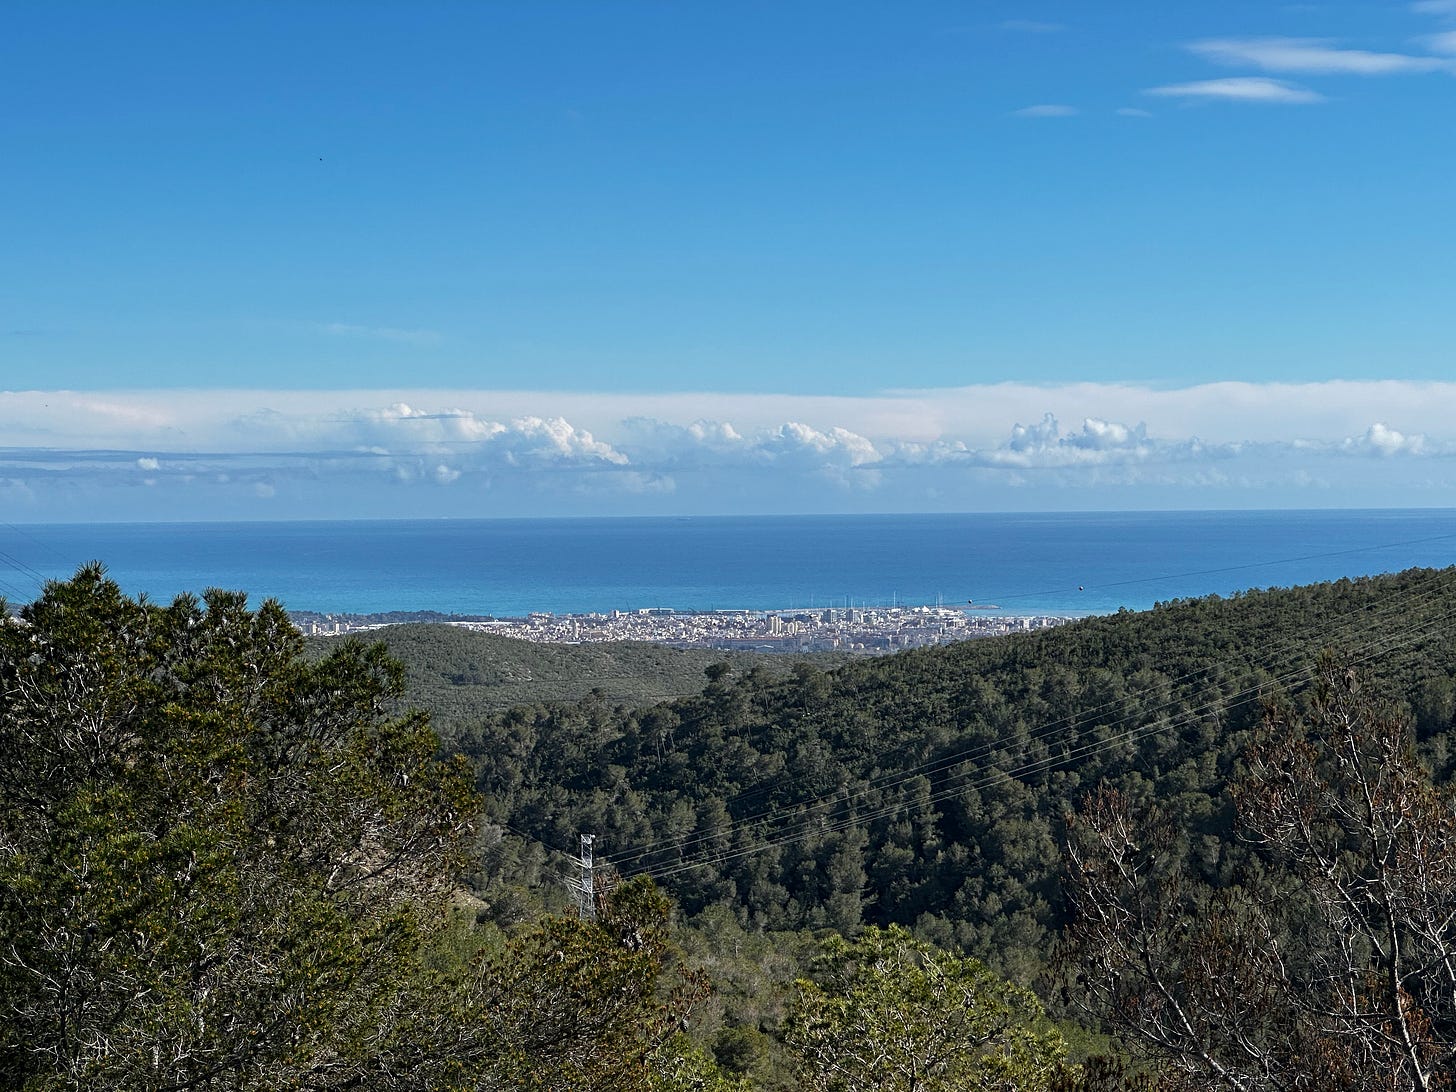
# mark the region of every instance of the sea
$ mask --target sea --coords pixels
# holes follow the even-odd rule
[[[680,610],[777,609],[941,604],[986,613],[1077,616],[1151,607],[1161,601],[1456,563],[1456,509],[799,516],[58,524],[0,524],[0,591],[13,605],[33,599],[46,579],[66,579],[83,563],[100,560],[125,591],[161,601],[214,586],[245,591],[253,602],[275,597],[291,610],[348,613],[421,611],[514,617],[533,612],[576,613],[667,608]]]

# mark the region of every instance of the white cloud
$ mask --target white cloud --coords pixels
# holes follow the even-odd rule
[[[1138,118],[1150,118],[1154,116],[1152,112],[1144,109],[1129,107],[1118,108],[1116,112],[1119,116]]]
[[[1388,457],[1400,454],[1411,455],[1420,455],[1428,450],[1428,441],[1424,435],[1406,435],[1377,421],[1363,435],[1346,439],[1340,446],[1346,452],[1358,454],[1371,454]]]
[[[271,408],[243,414],[231,424],[261,447],[276,450],[287,445],[406,460],[409,475],[454,480],[461,464],[472,466],[500,465],[517,468],[596,464],[625,465],[628,457],[562,417],[524,414],[502,422],[473,410],[451,407],[429,410],[402,400],[375,407],[335,409],[324,414],[300,413],[285,414]],[[444,470],[417,471],[410,461],[417,455],[452,456]]]
[[[782,471],[825,476],[843,484],[864,484],[878,479],[849,473],[871,469],[884,458],[877,446],[868,438],[837,425],[821,429],[799,421],[788,421],[769,427],[741,430],[730,423],[703,419],[681,426],[659,420],[637,417],[624,422],[630,433],[620,443],[630,454],[633,465],[651,467],[662,472],[732,468]]]
[[[716,461],[730,460],[747,461],[754,444],[728,423],[702,418],[680,425],[650,417],[634,416],[623,420],[622,425],[626,432],[621,444],[656,465],[688,468],[700,465],[705,455]]]
[[[1055,118],[1075,116],[1080,112],[1076,107],[1065,104],[1037,104],[1013,111],[1014,116],[1033,118]]]
[[[155,514],[139,509],[133,518],[165,518],[185,491],[187,510],[225,516],[229,505],[270,497],[268,511],[297,518],[329,514],[338,497],[353,496],[351,514],[547,513],[598,505],[597,511],[634,510],[810,510],[837,505],[883,511],[935,496],[937,505],[977,505],[978,490],[995,489],[1001,504],[1059,506],[1057,489],[1132,489],[1119,504],[1137,505],[1158,490],[1272,488],[1314,488],[1307,483],[1362,483],[1364,503],[1425,503],[1456,494],[1456,382],[1338,382],[1300,384],[1219,383],[1169,389],[1123,384],[993,384],[949,389],[888,391],[859,398],[699,392],[643,394],[478,391],[258,391],[0,392],[0,477],[32,517],[88,518],[102,498],[136,498],[143,478],[154,482]],[[82,404],[106,406],[105,414],[79,410]]]
[[[1074,447],[1099,451],[1139,449],[1146,445],[1146,425],[1140,424],[1132,428],[1122,424],[1089,417],[1084,421],[1081,433],[1067,438],[1066,443]]]
[[[517,466],[522,461],[585,463],[600,462],[621,466],[629,462],[628,457],[608,444],[595,439],[590,432],[578,428],[561,417],[524,416],[513,419],[510,424],[491,437],[492,446],[507,450],[507,459]]]
[[[80,394],[71,396],[68,404],[73,412],[102,425],[112,424],[124,428],[159,428],[167,423],[165,412],[126,398],[103,395]]]
[[[967,450],[959,459],[980,465],[1030,469],[1092,467],[1159,461],[1164,463],[1227,457],[1238,453],[1232,445],[1208,445],[1194,437],[1172,440],[1151,438],[1144,423],[1133,426],[1097,417],[1085,417],[1079,431],[1064,434],[1055,415],[1049,412],[1033,425],[1016,424],[1005,442],[998,447],[979,450]]]
[[[881,457],[871,440],[838,426],[821,431],[801,422],[791,421],[770,432],[760,442],[760,450],[771,452],[776,458],[788,454],[806,453],[835,464],[847,466],[859,466],[879,461]]]
[[[688,433],[702,442],[733,443],[741,441],[743,437],[734,428],[731,424],[713,421],[699,420],[687,426]]]
[[[1325,101],[1324,96],[1307,88],[1286,81],[1263,77],[1231,77],[1168,85],[1146,89],[1144,93],[1148,95],[1189,99],[1288,104],[1311,104]]]
[[[1423,14],[1442,16],[1456,16],[1456,0],[1416,0],[1411,5],[1411,10]]]
[[[1027,426],[1018,423],[1013,427],[1010,438],[1004,447],[1008,450],[1018,452],[1039,450],[1058,444],[1060,436],[1060,428],[1054,415],[1048,411],[1038,424]]]
[[[471,411],[451,408],[431,411],[416,408],[401,401],[377,409],[367,408],[342,412],[336,420],[362,443],[387,444],[402,441],[414,445],[488,441],[506,431],[506,426],[494,421],[482,419]]]
[[[1340,48],[1325,39],[1263,37],[1208,39],[1191,43],[1186,47],[1192,52],[1213,62],[1238,66],[1249,65],[1272,72],[1315,74],[1340,74],[1372,76],[1433,71],[1449,67],[1449,62],[1441,58]]]
[[[651,447],[654,428],[684,433],[697,444],[724,447],[753,442],[793,421],[825,433],[837,426],[877,445],[964,440],[975,446],[999,445],[1015,421],[1037,421],[1048,411],[1061,420],[1145,421],[1159,435],[1200,435],[1211,441],[1277,441],[1302,436],[1334,441],[1363,433],[1375,418],[1435,437],[1456,436],[1456,382],[1386,380],[1297,383],[1225,382],[1166,388],[1118,383],[1031,384],[1010,382],[947,388],[889,390],[858,397],[698,391],[643,393],[403,389],[372,391],[167,390],[82,393],[59,391],[0,392],[0,448],[37,454],[51,448],[125,451],[166,462],[197,452],[251,454],[429,451],[443,457],[509,431],[529,433],[551,420],[566,449],[611,462],[611,454]],[[85,408],[97,403],[108,407],[103,416]]]

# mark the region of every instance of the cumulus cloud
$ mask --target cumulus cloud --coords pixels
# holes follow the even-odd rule
[[[283,414],[273,410],[245,414],[236,419],[235,425],[265,446],[280,441],[382,458],[451,455],[444,474],[432,469],[428,475],[436,480],[454,481],[462,467],[500,465],[518,468],[597,464],[624,465],[628,460],[623,453],[559,416],[522,415],[501,421],[464,408],[425,409],[400,400],[383,406],[343,409],[325,415]]]
[[[488,441],[505,432],[507,427],[499,422],[483,419],[470,411],[458,409],[428,410],[416,408],[405,402],[396,402],[380,408],[362,408],[341,413],[336,420],[362,442],[374,443],[403,441],[412,445],[427,443],[468,443]]]
[[[559,463],[580,463],[603,462],[619,466],[629,463],[628,457],[608,444],[595,439],[589,431],[577,428],[563,418],[527,416],[514,419],[499,432],[492,436],[492,446],[505,450],[507,459],[517,466],[522,461]]]
[[[701,465],[705,460],[713,462],[732,461],[745,462],[752,449],[752,442],[728,423],[710,419],[700,418],[683,425],[644,416],[632,416],[623,421],[624,437],[619,443],[633,451],[635,460],[648,462],[656,466],[687,470]]]
[[[871,440],[839,425],[821,429],[800,421],[788,421],[769,427],[741,430],[732,423],[701,418],[684,426],[649,418],[636,417],[625,422],[631,434],[621,444],[631,454],[632,464],[676,472],[712,468],[777,470],[825,476],[843,484],[863,484],[877,480],[871,475],[850,476],[848,472],[870,467],[882,460],[882,453]]]
[[[822,431],[800,422],[792,421],[784,424],[767,435],[760,449],[780,454],[808,453],[818,458],[827,458],[842,465],[857,466],[878,461],[880,456],[873,443],[864,437],[838,426]]]
[[[1070,446],[1092,451],[1135,450],[1145,447],[1147,439],[1146,424],[1140,424],[1132,428],[1122,424],[1089,417],[1083,423],[1081,433],[1066,438],[1064,442]]]
[[[1048,411],[1039,423],[1029,426],[1018,423],[1013,427],[1010,438],[1004,446],[1008,451],[1019,452],[1037,450],[1058,444],[1060,440],[1060,428],[1054,415]]]
[[[1434,437],[1449,437],[1456,427],[1456,381],[1339,381],[1304,383],[1221,382],[1169,388],[1092,382],[1046,385],[1008,382],[945,388],[889,390],[857,397],[703,392],[637,393],[465,390],[329,391],[132,391],[90,395],[60,391],[0,392],[0,450],[40,459],[48,451],[130,452],[128,463],[144,456],[166,463],[212,455],[336,454],[341,458],[409,451],[437,454],[435,461],[456,464],[445,456],[513,430],[529,434],[541,427],[528,422],[558,422],[553,447],[606,457],[687,448],[741,451],[795,421],[826,435],[836,427],[863,438],[883,453],[896,445],[962,440],[974,447],[998,446],[1016,421],[1039,422],[1048,411],[1060,420],[1145,421],[1158,436],[1198,435],[1209,441],[1285,441],[1300,437],[1336,441],[1365,432],[1374,418]],[[110,410],[103,418],[84,407],[102,401]]]
[[[1449,67],[1450,62],[1442,58],[1396,53],[1374,52],[1336,47],[1330,40],[1274,37],[1208,39],[1190,43],[1187,48],[1203,58],[1226,65],[1250,66],[1272,72],[1312,74],[1338,74],[1372,76],[1427,72]]]
[[[1358,454],[1372,454],[1384,457],[1399,455],[1420,455],[1428,450],[1428,439],[1422,434],[1406,435],[1382,423],[1377,421],[1362,436],[1346,438],[1340,446],[1346,452]]]
[[[1196,100],[1286,104],[1312,104],[1326,101],[1323,95],[1291,82],[1265,77],[1230,77],[1167,85],[1146,89],[1144,93],[1148,95]]]
[[[728,494],[749,511],[763,497],[779,497],[783,506],[856,496],[877,510],[914,502],[975,505],[978,489],[1029,490],[1100,486],[1134,489],[1238,489],[1276,480],[1292,487],[1364,476],[1378,504],[1411,494],[1415,459],[1429,490],[1456,489],[1456,382],[1338,382],[1305,384],[1220,383],[1168,389],[1096,382],[1048,386],[1006,383],[946,389],[889,391],[857,398],[700,393],[630,394],[477,391],[313,392],[0,392],[0,476],[33,513],[85,488],[133,497],[144,479],[155,483],[158,506],[184,488],[196,499],[210,491],[239,505],[268,497],[269,509],[323,515],[335,496],[353,489],[365,514],[429,514],[438,504],[463,514],[497,511],[495,498],[512,498],[513,511],[535,511],[525,497],[554,495],[552,511],[611,496],[640,506],[671,494],[675,505],[710,509]]]
[[[1175,440],[1150,439],[1146,424],[1129,425],[1096,417],[1086,417],[1077,431],[1064,433],[1055,415],[1047,413],[1033,425],[1016,424],[1005,442],[998,447],[967,452],[967,459],[980,465],[1014,467],[1029,469],[1102,466],[1155,460],[1179,461],[1198,456],[1212,458],[1229,451],[1204,444],[1195,437]]]

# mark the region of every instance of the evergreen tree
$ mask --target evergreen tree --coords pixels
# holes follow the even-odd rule
[[[437,929],[471,829],[476,804],[462,763],[436,761],[437,741],[421,716],[386,717],[384,709],[400,691],[400,671],[377,650],[351,642],[315,665],[301,660],[301,640],[275,602],[250,612],[242,595],[214,591],[163,607],[128,598],[92,565],[0,624],[0,1030],[0,1086],[28,1088],[129,1089],[343,1087],[365,1081],[382,1088],[420,1085],[435,1063],[420,1050],[421,1017],[433,994],[421,960],[425,940]]]

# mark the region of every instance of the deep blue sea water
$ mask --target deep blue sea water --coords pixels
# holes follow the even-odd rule
[[[16,603],[34,597],[41,578],[64,578],[89,559],[101,560],[126,591],[167,601],[178,592],[220,586],[278,598],[290,609],[354,612],[421,610],[507,615],[659,607],[697,609],[802,607],[851,604],[995,603],[1008,613],[1092,613],[1145,608],[1160,600],[1456,563],[1456,510],[1319,511],[481,520],[51,525],[0,525],[0,592]]]

